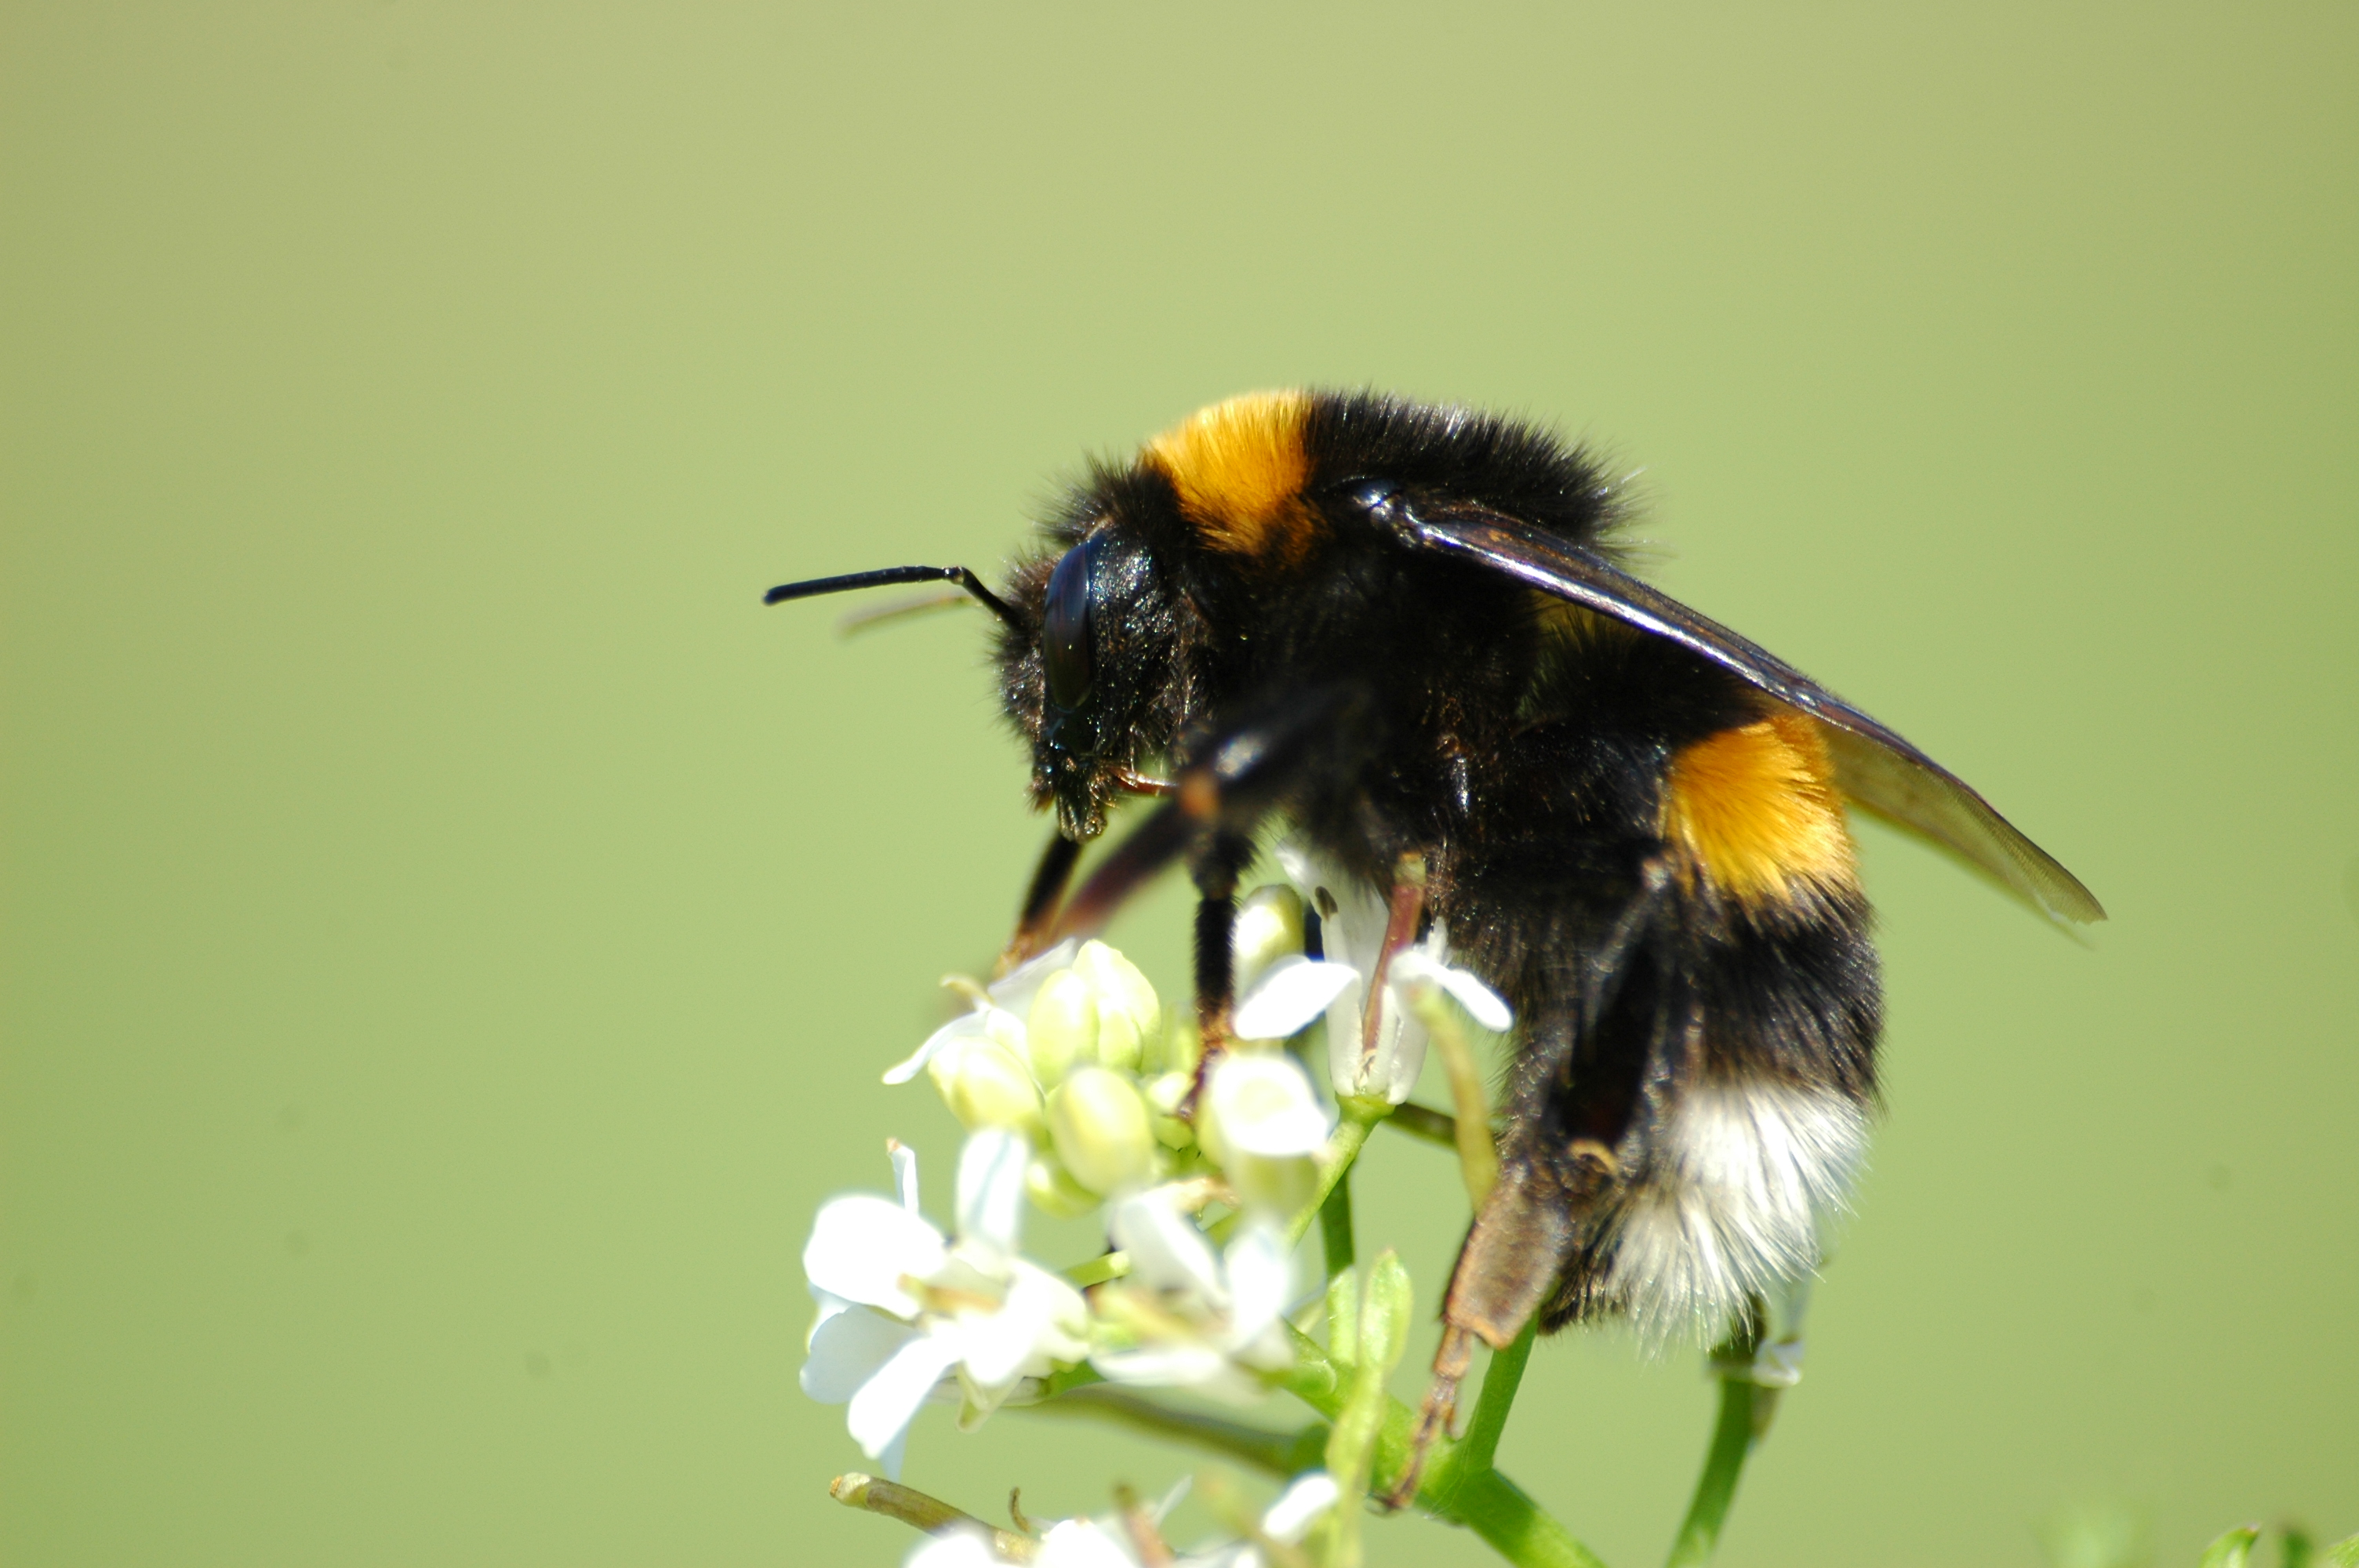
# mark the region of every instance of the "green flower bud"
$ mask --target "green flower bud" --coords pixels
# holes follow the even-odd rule
[[[1091,985],[1077,970],[1069,968],[1053,973],[1042,983],[1031,1007],[1027,1027],[1027,1049],[1034,1076],[1040,1084],[1053,1087],[1077,1065],[1095,1060],[1099,1051],[1099,1007]]]
[[[1163,1023],[1161,1004],[1149,980],[1125,956],[1100,940],[1085,943],[1075,957],[1071,972],[1084,979],[1096,998],[1099,1021],[1098,1059],[1107,1065],[1131,1071],[1149,1070],[1153,1065],[1147,1059],[1150,1048],[1159,1044]]]
[[[1305,925],[1302,901],[1293,889],[1279,883],[1256,888],[1239,906],[1233,931],[1233,971],[1234,990],[1241,996],[1269,966],[1281,957],[1302,953],[1305,944]]]
[[[1083,1186],[1095,1193],[1107,1194],[1146,1182],[1153,1173],[1156,1147],[1147,1105],[1127,1076],[1099,1065],[1077,1066],[1049,1098],[1046,1119],[1053,1148],[1068,1171]]]
[[[1362,1289],[1356,1267],[1347,1267],[1330,1280],[1326,1293],[1330,1356],[1336,1361],[1349,1365],[1358,1360],[1357,1325]]]
[[[1076,1218],[1096,1208],[1102,1200],[1083,1187],[1052,1157],[1036,1157],[1027,1169],[1026,1189],[1033,1204],[1045,1212],[1060,1218]]]
[[[1413,1303],[1413,1288],[1396,1254],[1388,1248],[1371,1264],[1352,1327],[1347,1332],[1338,1319],[1336,1331],[1353,1338],[1356,1354],[1343,1403],[1331,1428],[1325,1452],[1326,1466],[1346,1499],[1355,1499],[1366,1492],[1385,1410],[1386,1378],[1403,1356]],[[1334,1546],[1340,1561],[1359,1562],[1359,1509],[1353,1506],[1336,1509]]]
[[[1192,1014],[1173,1019],[1165,1037],[1165,1047],[1162,1065],[1166,1071],[1188,1076],[1191,1084],[1201,1055],[1201,1045],[1199,1026]]]
[[[1145,1085],[1146,1096],[1153,1113],[1152,1123],[1158,1141],[1176,1152],[1187,1149],[1197,1141],[1194,1129],[1177,1113],[1193,1085],[1192,1074],[1173,1071],[1154,1078]]]
[[[1403,1358],[1414,1308],[1414,1286],[1394,1250],[1388,1248],[1377,1256],[1369,1271],[1357,1325],[1358,1363],[1375,1369],[1379,1380]]]
[[[1025,1065],[1006,1045],[987,1038],[969,1036],[949,1042],[928,1065],[929,1074],[949,1108],[969,1130],[991,1126],[1006,1128],[1037,1138],[1042,1127],[1042,1098]]]

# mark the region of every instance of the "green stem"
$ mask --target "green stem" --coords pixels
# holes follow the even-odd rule
[[[1404,1102],[1396,1107],[1388,1124],[1398,1130],[1423,1141],[1451,1149],[1456,1148],[1456,1123],[1453,1116],[1414,1102]]]
[[[1488,1465],[1469,1465],[1464,1444],[1446,1438],[1437,1440],[1418,1494],[1419,1504],[1444,1519],[1469,1527],[1518,1568],[1605,1568],[1600,1560],[1505,1476]],[[1342,1412],[1349,1387],[1348,1368],[1340,1368],[1313,1340],[1293,1331],[1294,1367],[1277,1381],[1330,1420]],[[1397,1475],[1408,1459],[1417,1426],[1417,1413],[1398,1400],[1387,1398],[1375,1444],[1373,1472],[1379,1476]]]
[[[1756,1395],[1768,1392],[1744,1379],[1723,1379],[1719,1414],[1710,1449],[1683,1523],[1668,1559],[1667,1568],[1697,1568],[1711,1559],[1734,1495],[1738,1480],[1754,1442],[1754,1406]]]
[[[1092,1415],[1154,1434],[1175,1438],[1227,1456],[1282,1478],[1316,1467],[1323,1455],[1329,1427],[1316,1422],[1294,1432],[1275,1431],[1202,1413],[1171,1408],[1128,1389],[1097,1384],[1079,1386],[1026,1409],[1054,1413]]]
[[[1460,1445],[1461,1462],[1471,1467],[1491,1468],[1498,1442],[1503,1432],[1533,1346],[1538,1325],[1537,1314],[1507,1348],[1495,1353],[1487,1366],[1474,1411]]]
[[[1336,1182],[1319,1209],[1325,1276],[1331,1280],[1353,1267],[1355,1260],[1351,1184],[1347,1170]]]
[[[1320,1184],[1310,1204],[1296,1214],[1288,1223],[1287,1234],[1289,1246],[1299,1242],[1324,1207],[1334,1189],[1342,1184],[1362,1150],[1375,1123],[1389,1114],[1392,1107],[1380,1100],[1347,1099],[1343,1104],[1343,1118],[1332,1137],[1328,1159],[1321,1173]]]
[[[1408,999],[1410,1011],[1426,1025],[1432,1048],[1440,1060],[1451,1086],[1455,1112],[1452,1130],[1472,1207],[1479,1214],[1497,1179],[1498,1162],[1486,1108],[1481,1072],[1449,999],[1437,986],[1413,987]]]
[[[1668,1557],[1667,1568],[1697,1568],[1712,1556],[1746,1459],[1768,1431],[1780,1390],[1756,1384],[1751,1375],[1766,1333],[1768,1315],[1757,1299],[1743,1313],[1728,1341],[1712,1350],[1711,1363],[1721,1371],[1721,1400],[1714,1433],[1685,1519]]]

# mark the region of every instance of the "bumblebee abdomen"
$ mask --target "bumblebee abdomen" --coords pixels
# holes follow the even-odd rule
[[[1662,793],[1662,835],[1680,855],[1683,874],[1706,881],[1722,895],[1758,909],[1858,891],[1855,853],[1828,752],[1813,719],[1782,708],[1751,723],[1728,728],[1681,747],[1670,758]]]

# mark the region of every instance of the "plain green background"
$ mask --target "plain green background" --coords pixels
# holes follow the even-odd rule
[[[1641,468],[1662,583],[1821,676],[1955,766],[2097,889],[2114,918],[2077,946],[1913,844],[1864,831],[1890,979],[1889,1115],[1814,1320],[1810,1371],[1743,1487],[1727,1564],[2036,1564],[2042,1519],[2111,1499],[2146,1519],[2164,1563],[2246,1518],[2359,1525],[2359,11],[2312,6],[609,7],[343,0],[310,7],[9,5],[0,19],[0,524],[5,524],[5,1061],[0,1061],[0,1560],[11,1564],[897,1563],[906,1534],[824,1498],[857,1450],[797,1389],[808,1217],[829,1192],[885,1184],[884,1137],[912,1139],[943,1193],[955,1132],[928,1090],[877,1083],[938,1014],[937,976],[988,959],[1038,839],[965,615],[840,643],[828,609],[760,610],[775,579],[916,560],[998,567],[1056,478],[1219,395],[1274,384],[1368,384],[1545,416]],[[1710,1421],[1698,1364],[1605,1336],[1542,1347],[1503,1462],[1616,1565],[1655,1561],[1676,1523]],[[908,1479],[986,1513],[1017,1483],[1036,1512],[1099,1509],[1117,1478],[1157,1490],[1195,1461],[1097,1428],[1015,1412],[964,1438],[934,1411],[919,1426]],[[1364,1247],[1397,1240],[1431,1301],[1463,1217],[1444,1157],[1388,1138],[1361,1187]],[[1167,888],[1115,935],[1176,983],[1185,903]],[[1471,1539],[1422,1522],[1372,1528],[1381,1563],[1484,1561]]]

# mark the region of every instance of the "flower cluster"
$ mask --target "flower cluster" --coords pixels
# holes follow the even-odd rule
[[[811,1398],[846,1404],[850,1435],[897,1478],[914,1414],[929,1398],[955,1401],[965,1430],[1003,1406],[1088,1380],[1252,1400],[1293,1365],[1294,1245],[1323,1185],[1350,1156],[1330,1152],[1339,1105],[1374,1106],[1355,1126],[1408,1097],[1425,1055],[1425,1031],[1405,1003],[1409,988],[1440,987],[1490,1028],[1506,1024],[1505,1006],[1471,977],[1450,968],[1440,925],[1392,959],[1372,1004],[1364,1000],[1388,913],[1376,894],[1289,849],[1278,856],[1288,879],[1244,900],[1236,927],[1237,1046],[1213,1062],[1193,1108],[1199,1057],[1192,1027],[1174,1021],[1144,974],[1103,942],[1063,943],[993,983],[951,979],[970,1006],[885,1074],[888,1085],[928,1078],[966,1130],[948,1230],[923,1215],[914,1152],[893,1145],[897,1193],[840,1195],[819,1210],[803,1262],[819,1310],[801,1380]],[[1108,1250],[1060,1273],[1021,1255],[1026,1203],[1062,1218],[1103,1211]],[[1127,1563],[1104,1525],[1071,1519],[1039,1539],[1036,1562]],[[1251,1568],[1257,1541],[1287,1543],[1290,1508],[1308,1520],[1319,1487],[1305,1482],[1223,1556],[1183,1559]],[[989,1561],[989,1543],[951,1535],[925,1548],[926,1564]],[[1324,1094],[1288,1044],[1310,1048],[1322,1020],[1328,1038]]]

